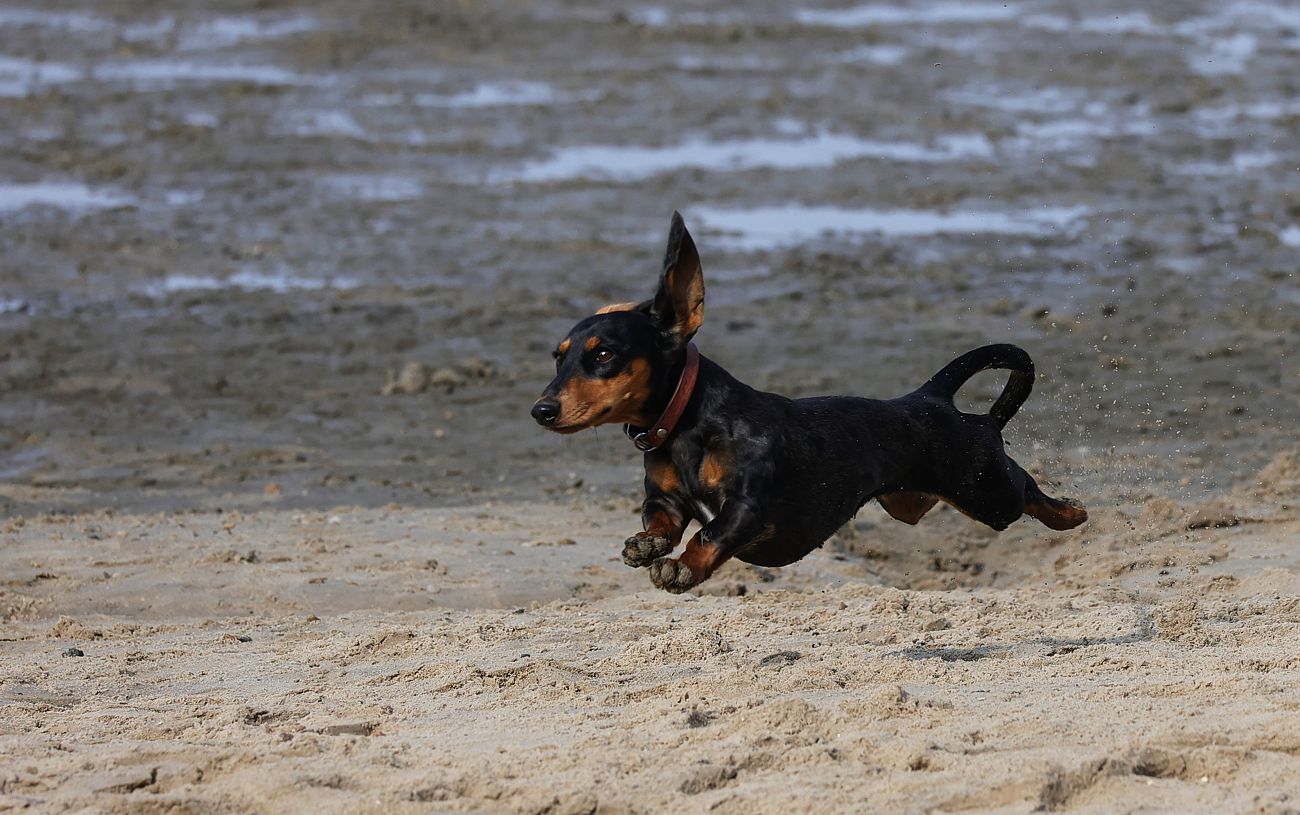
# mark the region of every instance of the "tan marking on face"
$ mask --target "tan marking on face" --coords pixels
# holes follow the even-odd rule
[[[650,395],[650,365],[645,359],[634,359],[616,376],[606,379],[575,376],[569,379],[557,395],[561,405],[561,412],[555,423],[554,429],[563,432],[571,432],[603,424],[620,423],[644,425],[653,420],[644,418],[643,412]]]
[[[618,312],[626,312],[635,310],[639,304],[634,302],[626,302],[624,303],[614,303],[603,306],[596,311],[594,315],[600,315]]]
[[[568,352],[572,344],[570,339],[566,338],[559,345],[557,351],[562,355]]]
[[[721,487],[727,476],[728,471],[726,458],[719,453],[707,452],[704,457],[699,470],[699,483],[705,490],[716,491]]]
[[[656,488],[665,493],[675,493],[680,491],[680,482],[676,470],[671,461],[666,458],[662,458],[647,464],[647,477]]]
[[[600,344],[600,339],[594,336],[585,341],[584,346],[587,351],[594,351]]]

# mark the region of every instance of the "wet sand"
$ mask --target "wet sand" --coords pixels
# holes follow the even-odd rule
[[[0,9],[0,755],[0,810],[74,811],[893,812],[1296,812],[1300,515],[1300,322],[1297,88],[1300,18],[1278,6],[1196,3],[1152,11],[1064,3],[704,7],[541,4],[184,4],[114,2]],[[1025,521],[999,536],[945,509],[908,528],[870,506],[822,550],[786,570],[731,565],[691,596],[660,595],[616,557],[638,520],[640,461],[615,427],[562,439],[538,431],[526,410],[550,375],[550,349],[571,323],[603,303],[648,296],[672,209],[683,210],[700,244],[709,292],[701,350],[753,385],[792,395],[905,393],[970,346],[1015,341],[1034,356],[1040,378],[1006,435],[1012,454],[1053,491],[1085,501],[1093,520],[1063,535]],[[963,407],[983,411],[1002,383],[989,375],[962,391]]]

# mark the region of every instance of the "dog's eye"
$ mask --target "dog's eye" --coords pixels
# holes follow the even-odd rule
[[[599,364],[606,364],[612,361],[615,356],[613,352],[606,348],[602,348],[597,350],[594,356],[594,360]]]

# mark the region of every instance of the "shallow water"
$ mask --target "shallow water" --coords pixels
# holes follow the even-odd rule
[[[480,83],[470,90],[449,95],[419,94],[413,98],[414,104],[435,107],[464,108],[482,108],[519,105],[544,105],[563,101],[564,97],[549,84],[537,82],[514,81]]]
[[[953,2],[938,2],[914,6],[901,4],[871,4],[839,9],[795,9],[794,19],[804,24],[856,28],[874,26],[936,24],[965,24],[1007,20],[1015,18],[1021,11],[1019,4],[1007,3]]]
[[[71,12],[57,12],[31,8],[0,8],[0,26],[17,28],[36,27],[49,27],[82,33],[102,30],[112,26],[108,21],[91,13]]]
[[[22,97],[42,88],[79,80],[84,75],[70,64],[24,59],[0,56],[0,96]]]
[[[424,193],[425,187],[416,179],[393,175],[370,175],[354,173],[333,175],[320,179],[319,184],[323,189],[345,198],[371,202],[397,202],[417,199]]]
[[[274,65],[260,64],[243,64],[211,61],[203,62],[184,59],[159,58],[111,61],[91,67],[89,77],[101,81],[128,82],[145,88],[167,88],[186,83],[245,82],[264,85],[305,85],[323,83],[324,78],[307,76]]]
[[[270,18],[247,16],[220,17],[203,20],[191,25],[177,26],[166,34],[176,36],[176,47],[183,50],[207,50],[223,48],[243,43],[278,39],[316,31],[321,27],[320,20],[306,12],[282,17]]]
[[[32,183],[0,183],[0,211],[10,211],[39,206],[68,210],[73,212],[121,206],[133,202],[132,198],[110,188],[97,188],[75,182],[44,181]]]
[[[989,157],[993,146],[980,134],[941,135],[935,138],[932,146],[913,143],[880,141],[833,133],[820,132],[804,138],[764,138],[715,141],[696,139],[664,147],[634,147],[610,145],[587,145],[557,150],[547,159],[526,164],[516,170],[499,170],[492,174],[493,181],[550,182],[586,178],[632,181],[676,170],[692,168],[718,172],[732,172],[760,168],[783,170],[826,167],[857,159],[875,159],[899,162],[940,162]]]
[[[882,210],[788,205],[779,207],[733,209],[696,206],[688,210],[719,245],[749,251],[772,249],[826,236],[849,237],[875,234],[890,237],[914,237],[946,234],[1004,234],[1041,235],[1064,229],[1077,222],[1090,211],[1085,207],[1044,207],[1020,211],[962,210],[943,212],[920,210]]]
[[[164,297],[175,293],[212,291],[230,288],[244,291],[282,294],[300,291],[315,291],[327,289],[343,290],[356,288],[360,282],[347,277],[337,276],[322,279],[303,276],[286,267],[279,267],[271,270],[242,270],[222,278],[181,274],[174,274],[140,287],[140,293],[152,297]]]

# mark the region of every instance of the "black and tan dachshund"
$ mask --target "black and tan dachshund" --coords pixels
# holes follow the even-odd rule
[[[894,518],[912,525],[941,500],[998,531],[1027,513],[1055,531],[1073,528],[1087,520],[1086,510],[1075,501],[1053,499],[1006,453],[1000,432],[1030,393],[1035,373],[1029,355],[1014,345],[989,345],[961,355],[914,392],[888,401],[844,396],[792,399],[750,388],[698,352],[691,341],[703,321],[704,287],[699,255],[680,215],[674,212],[659,289],[651,301],[609,305],[576,324],[555,350],[556,375],[532,409],[532,416],[546,429],[568,434],[601,424],[622,423],[645,459],[644,530],[627,539],[622,557],[630,567],[648,566],[652,584],[675,594],[700,584],[731,556],[761,566],[786,566],[817,548],[873,498]],[[990,369],[1010,370],[1009,382],[986,416],[964,413],[954,407],[953,395],[975,373]],[[678,558],[669,558],[692,519],[702,525]]]

